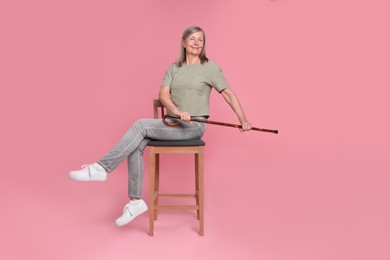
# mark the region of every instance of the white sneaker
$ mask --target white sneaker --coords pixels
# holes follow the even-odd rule
[[[135,200],[131,201],[125,205],[122,216],[118,218],[114,223],[118,226],[122,226],[128,223],[134,219],[134,218],[147,211],[149,209],[148,208],[145,202],[141,199],[137,200]]]
[[[96,163],[92,163],[94,164],[87,165],[83,165],[81,170],[75,171],[70,171],[69,176],[73,179],[79,181],[105,181],[107,178],[107,173],[103,167]]]

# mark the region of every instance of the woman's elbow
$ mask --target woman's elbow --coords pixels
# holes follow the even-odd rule
[[[170,92],[168,87],[164,86],[162,86],[159,92],[159,99],[168,98],[170,98]]]
[[[168,94],[167,95],[166,91],[164,91],[160,90],[159,93],[159,99],[160,101],[165,98],[166,98]]]

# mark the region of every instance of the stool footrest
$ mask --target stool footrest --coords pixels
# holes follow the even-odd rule
[[[198,210],[199,208],[199,206],[195,205],[157,205],[159,206],[155,206],[155,210]]]
[[[158,194],[158,197],[161,198],[196,198],[196,194]]]

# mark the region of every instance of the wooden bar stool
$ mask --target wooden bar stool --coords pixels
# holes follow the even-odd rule
[[[202,237],[204,234],[204,149],[205,143],[200,139],[195,139],[193,140],[178,141],[176,140],[162,141],[152,140],[147,144],[150,148],[149,153],[150,158],[149,175],[150,180],[149,191],[150,196],[149,201],[149,235],[154,236],[154,221],[157,220],[157,215],[159,210],[197,210],[197,218],[199,221],[199,233]],[[160,176],[159,169],[159,155],[162,154],[195,154],[195,194],[159,194],[159,180]],[[196,198],[196,205],[159,205],[159,198]],[[158,118],[158,110],[161,109],[161,117],[165,114],[164,107],[159,100],[153,100],[154,118]]]

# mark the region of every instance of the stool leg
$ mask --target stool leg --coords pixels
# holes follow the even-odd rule
[[[154,204],[155,184],[155,165],[156,155],[152,146],[150,149],[149,155],[150,159],[149,165],[150,163],[149,172],[149,178],[150,180],[149,187],[149,235],[152,236],[154,235]]]
[[[204,236],[204,148],[202,145],[200,148],[199,146],[198,159],[198,164],[197,162],[198,168],[199,196],[199,216],[200,228],[199,232],[200,236]]]
[[[199,166],[199,159],[198,154],[195,154],[195,190],[196,204],[199,208]],[[197,220],[201,220],[200,219],[199,209],[198,207],[197,214]]]
[[[156,154],[156,158],[155,165],[156,165],[155,170],[155,190],[156,198],[154,200],[154,220],[157,220],[158,209],[157,209],[159,197],[159,154]]]

